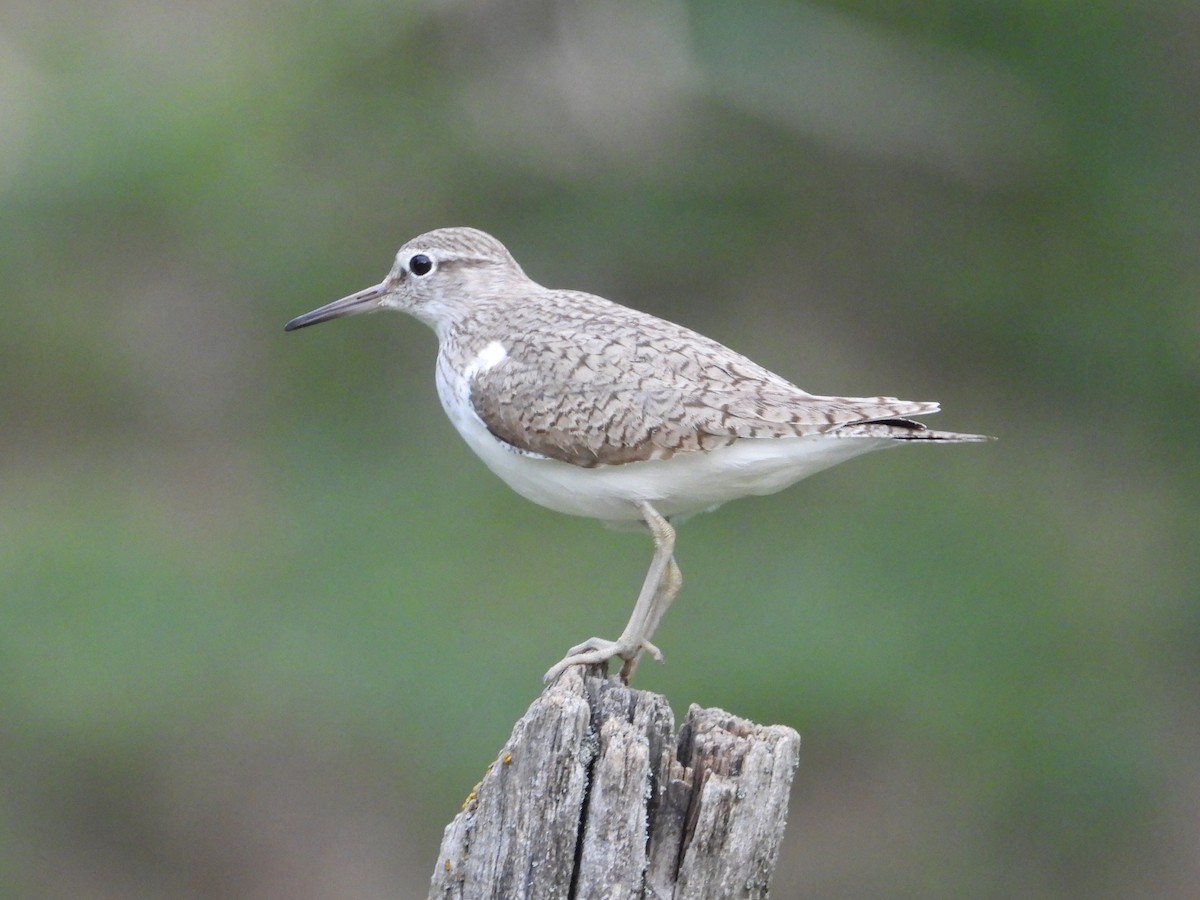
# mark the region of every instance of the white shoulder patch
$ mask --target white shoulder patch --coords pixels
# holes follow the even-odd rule
[[[492,341],[485,346],[466,366],[463,373],[464,380],[468,382],[476,376],[493,368],[507,358],[507,349],[498,341]]]

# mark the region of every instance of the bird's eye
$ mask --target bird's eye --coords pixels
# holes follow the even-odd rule
[[[424,254],[415,254],[409,261],[409,269],[413,275],[420,276],[427,275],[433,268],[433,262],[430,257]]]

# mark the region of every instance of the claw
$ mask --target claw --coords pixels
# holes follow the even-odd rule
[[[571,648],[566,656],[547,671],[543,679],[545,683],[550,683],[557,679],[567,668],[577,665],[595,665],[605,663],[618,657],[626,661],[636,657],[645,648],[641,645],[631,646],[615,641],[594,637]],[[654,647],[655,658],[661,658],[661,654]]]
[[[611,659],[620,658],[624,661],[620,674],[621,679],[627,683],[629,677],[636,665],[636,661],[643,651],[661,663],[664,657],[659,648],[647,640],[643,640],[635,647],[616,641],[593,637],[571,648],[566,656],[545,673],[543,681],[548,684],[554,681],[569,667],[579,665],[587,666],[608,663]]]
[[[641,643],[641,651],[647,652],[653,658],[660,663],[664,660],[664,656],[661,650],[655,645],[647,640],[643,640]]]

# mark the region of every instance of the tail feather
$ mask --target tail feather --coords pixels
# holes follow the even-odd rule
[[[976,442],[996,440],[988,435],[932,430],[922,423],[911,419],[897,417],[847,424],[826,432],[829,436],[850,437],[873,437],[897,440],[910,440],[952,442]]]

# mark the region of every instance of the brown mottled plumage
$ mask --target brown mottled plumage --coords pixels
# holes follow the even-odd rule
[[[473,340],[505,330],[506,360],[473,379],[470,398],[475,411],[495,436],[521,449],[582,466],[610,465],[669,458],[678,452],[715,449],[740,439],[814,435],[846,424],[890,420],[897,434],[923,431],[924,426],[897,418],[936,411],[936,405],[882,397],[866,399],[815,397],[716,342],[666,321],[583,294],[547,291],[530,298],[514,321],[482,309],[472,322]]]

